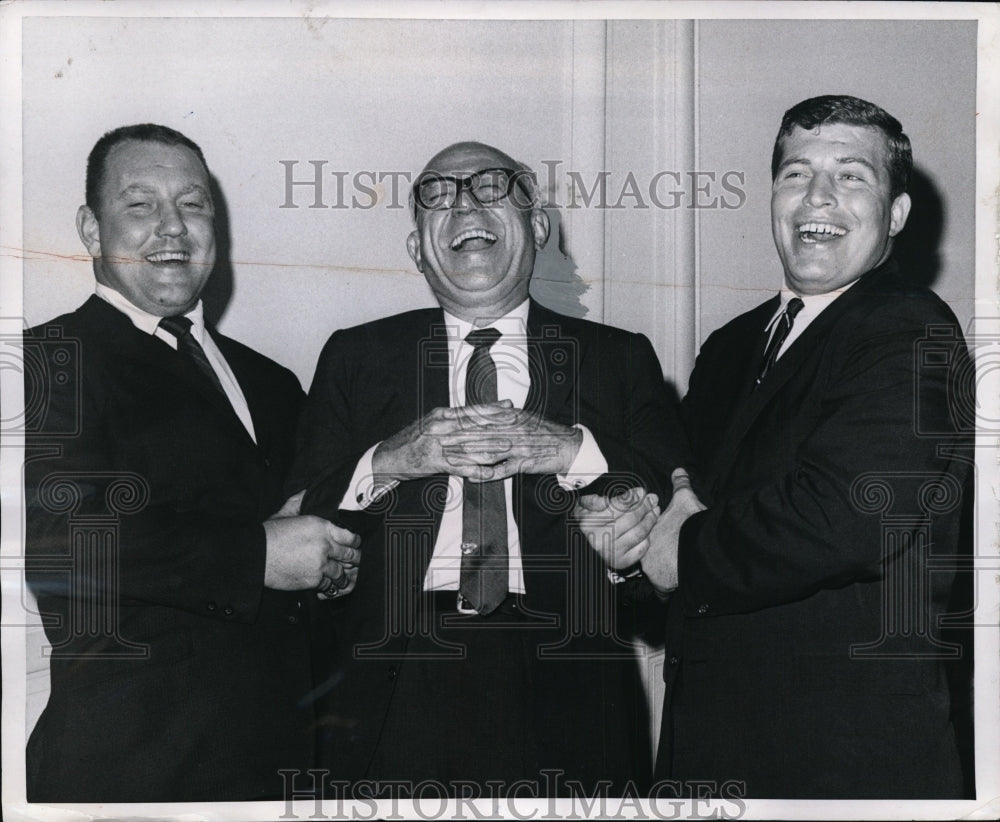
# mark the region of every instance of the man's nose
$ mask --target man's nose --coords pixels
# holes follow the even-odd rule
[[[453,210],[466,211],[476,210],[482,208],[481,204],[472,192],[471,188],[462,185],[456,195]]]
[[[186,225],[179,209],[174,204],[166,204],[161,207],[160,214],[161,218],[156,230],[157,236],[171,237],[184,236],[187,232]]]
[[[836,199],[832,176],[826,173],[821,172],[813,175],[809,183],[805,198],[806,204],[813,207],[819,207],[836,205]]]

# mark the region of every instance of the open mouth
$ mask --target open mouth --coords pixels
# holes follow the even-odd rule
[[[145,257],[148,262],[156,264],[184,264],[190,261],[190,253],[183,251],[162,251],[150,254]]]
[[[828,242],[840,238],[848,233],[844,228],[828,223],[811,222],[800,224],[796,229],[801,241],[807,243],[817,243]]]
[[[490,248],[493,244],[497,242],[497,236],[491,232],[484,229],[471,229],[462,232],[452,239],[449,246],[452,251],[478,251]]]

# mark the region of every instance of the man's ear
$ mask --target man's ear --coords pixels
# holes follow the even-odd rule
[[[418,229],[414,230],[408,236],[406,242],[407,250],[409,255],[417,267],[418,271],[423,272],[423,263],[421,249],[421,243]]]
[[[91,257],[96,259],[101,257],[101,251],[98,219],[90,207],[83,205],[77,210],[76,225],[79,236]]]
[[[890,214],[889,238],[895,237],[905,226],[911,207],[911,200],[908,194],[904,192],[897,196],[891,205]]]
[[[532,212],[530,220],[534,239],[535,249],[539,251],[545,246],[549,235],[550,227],[549,218],[543,209],[539,208],[535,208]]]

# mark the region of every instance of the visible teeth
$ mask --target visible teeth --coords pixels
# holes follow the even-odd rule
[[[450,246],[451,250],[457,250],[462,244],[471,239],[480,239],[491,242],[496,242],[497,238],[495,234],[483,229],[473,229],[462,232],[451,241]]]
[[[187,262],[190,258],[190,254],[183,251],[163,251],[151,254],[146,257],[147,261],[155,263],[172,262]]]
[[[817,223],[813,222],[800,225],[797,229],[799,233],[826,234],[837,236],[842,236],[846,234],[846,230],[835,225],[824,223]]]

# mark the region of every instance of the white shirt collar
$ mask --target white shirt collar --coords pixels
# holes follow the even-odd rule
[[[796,297],[802,300],[803,306],[795,320],[795,325],[803,329],[807,325],[838,298],[859,281],[860,277],[847,285],[826,293],[811,295],[798,295],[784,284],[780,291],[780,305],[766,327],[768,331],[784,312],[790,300]]]
[[[510,345],[513,340],[524,340],[527,335],[527,322],[531,300],[527,299],[505,315],[482,324],[476,325],[456,317],[444,311],[445,323],[449,330],[449,342],[462,342],[469,333],[475,328],[494,327],[504,335],[500,341]]]
[[[161,317],[149,313],[132,304],[124,295],[112,288],[100,283],[96,283],[95,290],[96,295],[103,299],[128,317],[138,330],[155,336]],[[191,333],[199,343],[204,346],[204,340],[205,328],[202,302],[199,300],[193,309],[184,315],[192,321]]]

